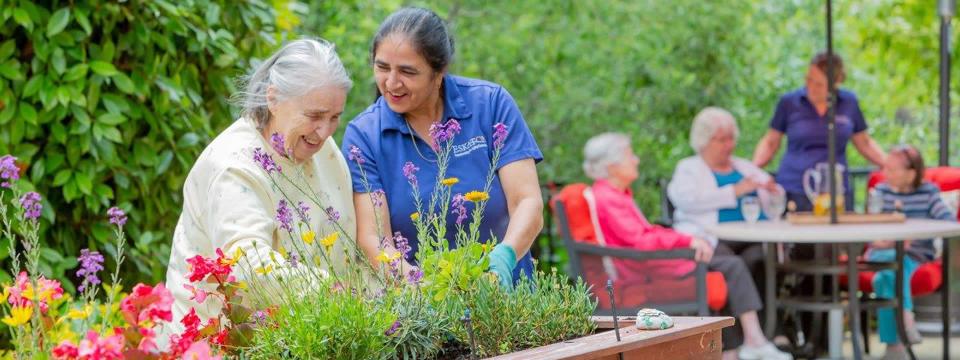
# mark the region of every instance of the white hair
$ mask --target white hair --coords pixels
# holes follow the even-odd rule
[[[739,130],[734,116],[728,111],[722,108],[716,107],[708,107],[701,110],[695,117],[690,132],[690,145],[696,153],[700,153],[717,131],[717,130],[726,128],[732,130],[734,139],[739,138]]]
[[[251,74],[242,81],[241,87],[243,91],[234,96],[234,101],[242,108],[241,115],[255,121],[260,129],[267,125],[270,118],[268,107],[268,89],[273,87],[276,101],[280,101],[301,96],[312,90],[327,86],[334,86],[349,92],[353,84],[335,49],[335,45],[323,39],[299,39],[288,43],[270,57],[259,64]]]
[[[583,165],[583,169],[587,176],[595,180],[607,178],[609,175],[608,170],[608,166],[622,161],[626,150],[630,147],[630,140],[628,136],[621,133],[609,132],[594,136],[586,142],[583,151],[584,158]]]

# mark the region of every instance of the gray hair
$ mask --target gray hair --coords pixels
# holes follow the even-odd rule
[[[701,110],[695,117],[690,132],[690,145],[698,154],[719,129],[728,128],[732,129],[734,138],[739,138],[739,130],[734,116],[728,111],[722,108],[716,107],[708,107]]]
[[[625,150],[630,147],[630,139],[626,134],[612,132],[608,132],[594,136],[586,142],[583,151],[584,158],[583,165],[583,170],[587,176],[595,180],[608,178],[609,174],[607,169],[609,165],[616,164],[623,160]]]
[[[335,49],[335,45],[323,39],[299,39],[288,43],[266,60],[260,63],[250,75],[241,81],[241,86],[244,90],[234,96],[234,101],[242,108],[241,116],[254,120],[259,128],[265,127],[271,118],[268,108],[268,89],[273,86],[277,102],[301,96],[312,90],[327,86],[334,86],[349,92],[353,84]]]

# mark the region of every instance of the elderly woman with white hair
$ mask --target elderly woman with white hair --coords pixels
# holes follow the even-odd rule
[[[759,294],[743,260],[736,256],[714,254],[712,245],[701,237],[693,236],[651,224],[637,206],[632,194],[631,185],[639,177],[638,168],[640,160],[633,151],[628,136],[617,133],[605,133],[591,138],[584,147],[584,172],[595,181],[591,189],[595,198],[598,223],[607,245],[648,251],[690,248],[695,250],[695,261],[708,263],[708,269],[722,273],[727,283],[729,296],[726,310],[738,319],[742,334],[733,328],[724,329],[724,358],[757,359],[792,359],[791,355],[780,351],[766,339],[760,327],[757,312],[762,306]],[[620,277],[629,282],[631,278],[655,276],[685,277],[691,275],[695,268],[695,262],[687,260],[662,260],[639,263],[628,260],[615,260],[614,264]]]
[[[668,197],[675,207],[673,227],[679,231],[707,239],[715,248],[717,254],[740,255],[751,271],[757,284],[763,284],[763,253],[761,244],[724,241],[719,241],[704,230],[709,226],[724,222],[745,220],[741,211],[742,200],[748,196],[756,196],[758,191],[783,193],[772,177],[749,161],[733,155],[739,133],[735,118],[725,109],[708,106],[695,116],[690,132],[690,143],[696,154],[679,162],[667,189]]]
[[[183,209],[173,235],[166,283],[174,298],[171,334],[181,332],[180,319],[194,309],[199,319],[209,319],[220,313],[223,304],[214,297],[198,296],[198,291],[212,291],[217,284],[191,282],[192,269],[187,260],[198,256],[217,258],[218,251],[230,256],[240,251],[246,254],[241,267],[245,270],[270,267],[272,277],[296,276],[295,263],[277,262],[269,259],[283,259],[282,249],[299,249],[290,229],[294,215],[318,234],[327,234],[341,229],[345,238],[354,239],[356,230],[349,169],[332,136],[336,130],[352,83],[332,44],[325,41],[304,39],[290,42],[260,64],[247,79],[245,91],[238,96],[242,111],[240,117],[216,137],[204,150],[191,168],[183,188]],[[298,186],[308,186],[324,199],[326,208],[317,208],[311,200],[288,184],[274,184],[270,177],[272,171],[302,182]],[[321,269],[343,269],[345,259],[332,256],[329,263],[322,261]],[[328,218],[331,213],[338,213],[340,227],[335,228]],[[341,241],[330,254],[343,254]],[[234,271],[239,280],[251,274],[241,271]],[[286,216],[281,216],[280,207],[286,207]]]

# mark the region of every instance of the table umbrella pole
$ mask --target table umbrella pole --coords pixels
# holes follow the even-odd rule
[[[829,91],[827,109],[828,145],[828,174],[827,178],[829,189],[829,204],[830,224],[838,224],[837,206],[836,161],[836,148],[835,109],[836,96],[835,79],[835,69],[833,47],[832,8],[832,0],[826,0],[826,27],[827,49],[827,79]]]

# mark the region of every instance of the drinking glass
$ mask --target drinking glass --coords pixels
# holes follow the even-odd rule
[[[748,196],[741,199],[741,208],[742,214],[746,222],[750,224],[753,224],[757,222],[760,216],[761,210],[761,205],[759,199],[755,196]]]

